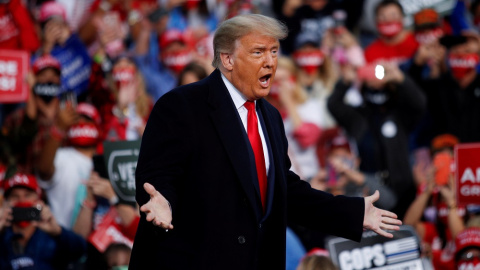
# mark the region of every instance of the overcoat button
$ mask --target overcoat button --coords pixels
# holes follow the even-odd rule
[[[238,239],[239,244],[244,244],[246,240],[244,236],[239,236]]]

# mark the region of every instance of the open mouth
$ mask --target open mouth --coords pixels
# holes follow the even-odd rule
[[[267,74],[267,75],[260,77],[259,81],[260,81],[261,86],[266,88],[267,87],[269,86],[271,76],[272,76],[271,74]]]

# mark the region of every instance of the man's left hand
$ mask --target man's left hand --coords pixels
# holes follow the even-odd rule
[[[389,238],[393,238],[392,234],[385,231],[386,230],[399,230],[399,226],[403,223],[397,219],[397,215],[391,212],[377,208],[372,204],[379,199],[380,195],[377,189],[373,195],[364,198],[365,202],[365,212],[363,226],[366,229],[370,229],[378,234]]]

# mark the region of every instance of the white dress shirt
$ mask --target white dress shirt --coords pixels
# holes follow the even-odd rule
[[[247,133],[247,122],[248,110],[244,106],[244,104],[248,99],[222,74],[221,76],[223,81],[224,82],[233,101],[244,127]],[[258,127],[262,143],[263,150],[266,168],[267,176],[269,169],[269,160],[268,149],[266,144],[264,135],[258,114],[257,111]],[[255,103],[256,106],[256,100]]]

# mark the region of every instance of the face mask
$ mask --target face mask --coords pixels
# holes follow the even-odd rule
[[[478,258],[472,258],[474,259],[466,260],[461,260],[456,264],[458,265],[457,269],[460,270],[476,270],[480,269],[480,259]]]
[[[170,52],[162,53],[162,60],[166,67],[167,67],[176,73],[180,73],[186,65],[190,63],[192,56],[190,50],[186,49],[183,50],[175,52]]]
[[[48,104],[49,103],[53,100],[53,98],[57,97],[61,90],[61,86],[59,84],[49,83],[36,83],[33,89],[34,93],[38,96]]]
[[[29,208],[34,206],[33,202],[19,202],[15,204],[14,207],[23,208]],[[22,228],[28,227],[31,223],[31,221],[18,221],[14,223],[14,224],[19,227]]]
[[[418,43],[423,44],[428,44],[432,43],[437,40],[441,37],[443,36],[443,31],[441,28],[438,28],[428,31],[419,32],[415,34],[415,37]]]
[[[298,51],[293,54],[293,58],[297,65],[307,73],[312,74],[317,71],[319,67],[323,64],[324,60],[324,55],[321,50],[317,50],[305,52],[303,51]]]
[[[390,95],[388,91],[378,90],[373,90],[368,88],[364,88],[363,91],[363,95],[366,101],[372,104],[377,105],[384,105],[390,99]]]
[[[471,54],[450,54],[448,60],[450,68],[451,68],[452,74],[457,80],[461,80],[470,72],[475,69],[478,64],[480,59],[479,55],[474,53],[469,53]]]
[[[120,266],[115,266],[110,269],[114,270],[128,270],[128,265],[124,265]]]
[[[99,136],[99,132],[95,124],[91,123],[79,123],[70,127],[67,133],[67,137],[70,144],[74,146],[86,147],[91,146],[95,146],[98,141]]]
[[[386,22],[382,23],[377,23],[377,27],[379,34],[385,37],[390,38],[395,36],[403,30],[403,23],[401,22]]]
[[[184,5],[186,10],[191,10],[197,8],[200,2],[199,0],[187,0]]]
[[[117,88],[118,87],[122,85],[126,85],[133,81],[135,74],[135,68],[131,67],[123,67],[125,68],[120,68],[114,69],[112,73],[113,79],[117,84]]]

